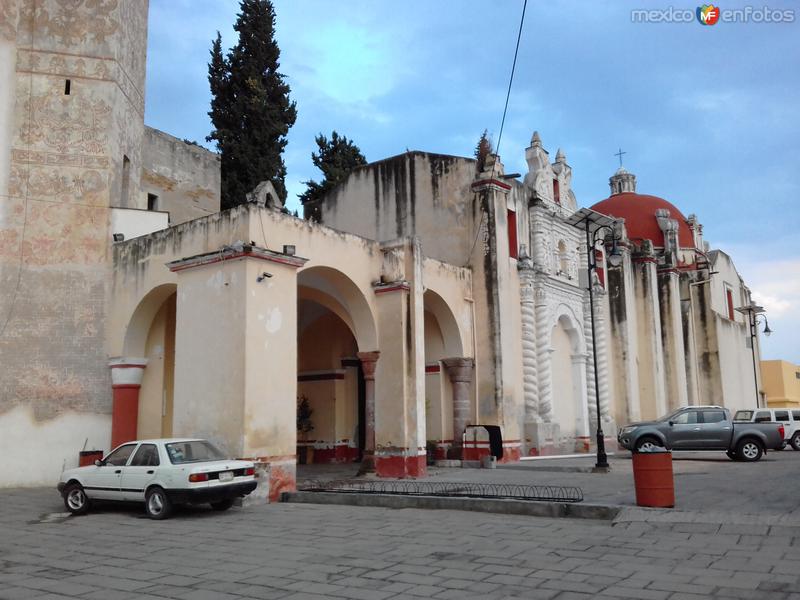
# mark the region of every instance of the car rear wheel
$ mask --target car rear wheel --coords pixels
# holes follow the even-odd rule
[[[159,520],[165,519],[172,513],[172,504],[164,490],[159,487],[149,489],[146,495],[146,511],[148,516],[152,519]]]
[[[790,443],[793,449],[797,451],[800,451],[800,431],[796,431],[791,438],[791,439]]]
[[[760,443],[753,439],[746,439],[739,442],[736,452],[739,458],[744,461],[749,462],[757,461],[762,457],[763,449]]]
[[[212,509],[216,511],[223,511],[227,510],[233,506],[234,500],[232,499],[227,499],[217,502],[211,503]]]
[[[640,452],[648,452],[652,450],[657,447],[663,447],[663,445],[660,441],[655,438],[651,437],[644,437],[637,441],[636,446],[636,450]]]
[[[90,505],[90,501],[86,495],[85,491],[81,485],[77,483],[71,483],[65,487],[63,498],[65,506],[69,512],[75,515],[85,514],[88,510]]]

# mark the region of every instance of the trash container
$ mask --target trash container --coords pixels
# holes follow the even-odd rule
[[[79,452],[79,466],[86,466],[94,464],[95,461],[103,458],[103,450],[85,450]]]
[[[637,506],[671,508],[675,506],[674,484],[671,452],[661,447],[656,447],[648,451],[635,452],[632,456],[636,498]]]

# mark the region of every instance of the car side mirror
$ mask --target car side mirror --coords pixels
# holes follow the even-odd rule
[[[668,422],[669,426],[674,426],[674,422],[671,420]]]
[[[105,464],[103,460],[98,459],[94,461],[95,466],[104,466]]]

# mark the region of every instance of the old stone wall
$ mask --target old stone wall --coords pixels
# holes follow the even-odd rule
[[[142,201],[146,203],[144,207],[168,212],[170,216],[170,224],[175,225],[219,211],[220,207],[220,164],[218,155],[199,146],[188,143],[156,129],[146,127],[144,134],[143,159],[141,181]]]

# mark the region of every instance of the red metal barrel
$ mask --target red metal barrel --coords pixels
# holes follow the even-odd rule
[[[671,452],[659,452],[634,453],[632,458],[636,497],[637,506],[671,508],[675,506],[674,484]]]

